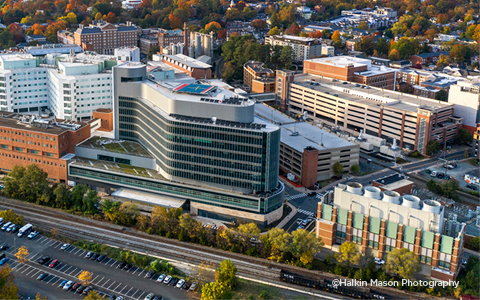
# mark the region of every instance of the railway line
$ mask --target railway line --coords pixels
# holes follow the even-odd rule
[[[313,271],[302,268],[221,250],[196,244],[183,242],[155,235],[151,235],[112,224],[82,217],[51,208],[24,202],[17,200],[0,197],[0,210],[12,209],[17,213],[23,215],[24,220],[32,223],[46,232],[50,232],[55,228],[60,235],[75,240],[87,240],[125,249],[136,251],[148,255],[157,256],[187,264],[196,265],[206,262],[212,263],[217,267],[224,259],[229,259],[236,264],[239,276],[257,281],[261,279],[265,283],[269,283],[302,293],[330,299],[335,296],[329,293],[321,292],[283,282],[279,279],[281,269],[313,276],[320,276],[326,279],[336,279],[335,275]],[[400,297],[405,297],[410,295],[403,292],[398,292],[381,288],[386,292],[396,294]],[[414,298],[423,299],[419,294],[414,294]]]

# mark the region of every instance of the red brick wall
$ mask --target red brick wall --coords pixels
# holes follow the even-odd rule
[[[304,61],[304,73],[323,76],[340,80],[354,81],[354,72],[365,71],[367,70],[367,66],[353,67],[333,66],[312,61]]]
[[[303,153],[302,170],[302,175],[301,184],[306,187],[312,187],[317,181],[318,154],[318,150],[314,149],[310,150],[304,149]]]
[[[101,119],[101,126],[97,130],[110,132],[111,131],[113,130],[113,111],[107,112],[92,111],[92,118],[96,118]]]

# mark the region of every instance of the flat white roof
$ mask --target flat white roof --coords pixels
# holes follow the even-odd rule
[[[341,67],[352,66],[350,67],[354,67],[367,66],[369,70],[371,66],[371,60],[349,56],[334,56],[336,57],[331,57],[317,58],[306,60],[318,63],[320,63],[326,65]]]
[[[182,54],[178,54],[174,55],[162,55],[175,61],[183,64],[189,67],[196,68],[206,69],[212,67],[212,65],[207,64],[199,60],[186,56]]]
[[[261,103],[256,103],[255,106],[255,114],[261,118],[276,124],[281,125],[298,122],[297,121],[280,112],[265,104]]]
[[[160,206],[168,208],[180,208],[184,204],[186,200],[162,195],[138,191],[124,188],[120,188],[112,194],[112,196],[128,200],[140,202],[144,203],[148,205],[153,205]]]

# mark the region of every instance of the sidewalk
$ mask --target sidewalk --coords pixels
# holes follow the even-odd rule
[[[296,215],[297,211],[296,207],[292,205],[292,204],[287,201],[287,203],[286,203],[292,210],[283,220],[276,225],[276,228],[282,229],[292,218]]]

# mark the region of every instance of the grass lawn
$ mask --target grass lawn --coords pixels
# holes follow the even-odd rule
[[[319,187],[320,189],[338,180],[337,178],[333,177],[327,180],[318,181]]]

